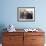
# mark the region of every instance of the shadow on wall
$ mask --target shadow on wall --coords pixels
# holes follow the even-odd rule
[[[0,24],[0,43],[2,43],[2,38],[3,34],[1,34],[7,30],[4,30],[4,28],[6,28],[4,24]]]

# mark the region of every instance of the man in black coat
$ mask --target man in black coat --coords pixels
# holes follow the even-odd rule
[[[27,15],[27,19],[33,19],[33,13],[29,13],[28,11]]]

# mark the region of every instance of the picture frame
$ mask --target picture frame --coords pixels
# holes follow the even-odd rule
[[[22,22],[34,22],[35,20],[35,7],[18,7],[17,10],[17,21]]]

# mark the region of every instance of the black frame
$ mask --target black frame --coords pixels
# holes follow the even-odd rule
[[[35,7],[18,7],[17,10],[17,21],[20,22],[34,22],[35,20]],[[33,11],[33,19],[20,19],[20,9],[25,9],[23,8],[28,9],[32,9]]]

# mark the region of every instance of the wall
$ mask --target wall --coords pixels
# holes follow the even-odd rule
[[[0,30],[1,32],[3,28],[9,26],[7,25],[12,24],[17,28],[23,28],[21,29],[26,28],[30,28],[28,27],[32,28],[36,28],[39,27],[43,29],[44,29],[45,33],[46,31],[46,7],[45,3],[46,5],[46,0],[0,0]],[[35,7],[35,22],[18,22],[17,19],[17,7]]]
[[[1,8],[0,11],[1,9],[0,22],[0,26],[2,23],[3,27],[5,25],[6,26],[10,24],[12,24],[17,28],[30,28],[28,27],[32,28],[30,27],[35,28],[39,27],[46,28],[46,20],[45,22],[46,18],[46,7],[45,3],[46,5],[46,0],[0,0],[1,7],[0,5]],[[17,19],[17,7],[35,7],[35,22],[18,22]]]

